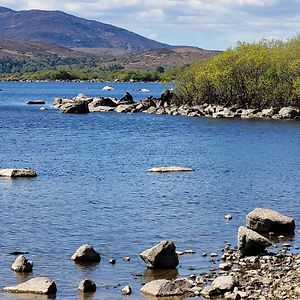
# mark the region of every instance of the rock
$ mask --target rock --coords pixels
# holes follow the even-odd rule
[[[129,105],[118,105],[115,109],[116,112],[121,113],[126,113],[131,112],[131,110],[135,108],[135,105],[131,104],[127,104]]]
[[[89,111],[92,112],[111,112],[115,110],[115,108],[110,106],[100,106],[94,107],[89,105]]]
[[[260,113],[260,116],[263,118],[271,118],[275,115],[278,114],[279,110],[280,109],[274,108],[270,107],[272,108],[267,109],[263,109]]]
[[[267,247],[271,246],[271,242],[269,240],[258,233],[252,230],[245,227],[240,227],[238,233],[238,250],[242,255],[247,256],[257,255],[265,251],[266,247]]]
[[[293,233],[295,229],[295,223],[293,219],[287,216],[283,215],[276,211],[270,209],[262,208],[256,208],[247,215],[246,220],[246,226],[251,229],[257,232],[262,233],[274,232],[275,233],[283,232],[288,233]]]
[[[231,292],[239,284],[237,279],[232,276],[228,275],[226,276],[220,276],[215,279],[210,286],[202,290],[201,294],[205,297],[209,297],[222,295],[226,293],[227,292]]]
[[[14,178],[19,177],[36,177],[37,175],[37,174],[34,170],[26,169],[0,169],[0,177],[10,177]]]
[[[111,259],[110,258],[109,263],[113,265],[116,264],[116,259]]]
[[[43,111],[48,110],[47,107],[40,107],[40,110]]]
[[[94,108],[103,106],[106,107],[116,107],[118,105],[116,99],[109,97],[103,97],[99,98],[94,98],[92,102],[89,105],[90,108]]]
[[[130,257],[128,256],[127,256],[123,258],[123,261],[128,262],[130,261]]]
[[[94,293],[96,290],[96,286],[95,282],[91,281],[92,280],[85,279],[80,282],[78,286],[78,290],[82,292],[83,293]]]
[[[71,259],[77,262],[98,262],[102,259],[101,258],[100,254],[96,251],[94,249],[91,245],[87,244],[83,244],[85,245],[80,246],[72,256]]]
[[[131,295],[132,291],[131,287],[127,285],[128,286],[123,287],[121,291],[122,293],[122,295]]]
[[[141,292],[157,297],[176,296],[183,295],[188,292],[188,291],[191,286],[188,280],[184,278],[180,279],[172,280],[161,279],[157,280],[154,280],[144,285],[140,290]]]
[[[62,113],[82,114],[90,113],[89,112],[88,102],[84,100],[77,100],[79,101],[75,101],[69,102],[60,106],[60,109]]]
[[[104,86],[102,89],[102,91],[112,91],[115,89],[113,87],[109,86]]]
[[[173,166],[166,166],[162,167],[155,167],[148,170],[148,172],[157,172],[161,173],[170,172],[188,172],[193,171],[193,169],[185,167]]]
[[[56,109],[58,109],[63,105],[68,103],[72,103],[75,101],[71,99],[70,99],[54,98],[54,102],[52,107]]]
[[[26,104],[31,105],[44,105],[45,103],[45,101],[43,100],[30,100],[26,102]]]
[[[217,257],[219,255],[217,253],[213,252],[209,255],[212,257]]]
[[[119,105],[127,105],[135,103],[132,96],[129,92],[126,92],[120,99],[118,102]]]
[[[167,103],[169,105],[171,104],[174,98],[174,92],[168,89],[169,90],[166,90],[161,94],[160,99],[162,102],[163,103]]]
[[[18,285],[14,286],[5,287],[3,290],[6,292],[15,293],[28,293],[41,294],[45,294],[49,295],[52,294],[56,294],[57,289],[56,286],[55,282],[49,278],[45,277],[37,277],[29,280]]]
[[[11,267],[13,271],[18,272],[32,272],[33,264],[32,262],[27,260],[27,258],[23,255],[19,255],[14,262]]]
[[[300,116],[300,112],[299,109],[298,109],[291,107],[283,107],[279,112],[279,117],[282,119],[294,119]]]
[[[140,88],[139,91],[142,92],[150,92],[150,90],[145,88]]]
[[[148,268],[163,269],[172,269],[177,267],[179,263],[178,257],[176,253],[176,248],[173,242],[169,240],[165,240],[156,245],[155,246],[140,253],[140,256],[144,261],[147,265]]]
[[[219,269],[221,270],[228,271],[232,268],[232,264],[230,263],[222,263],[219,265]]]
[[[226,221],[232,220],[232,215],[228,214],[229,215],[225,215],[224,218]]]
[[[150,97],[142,101],[137,104],[136,109],[139,111],[144,111],[150,108],[151,107],[156,107],[155,102],[152,97]]]

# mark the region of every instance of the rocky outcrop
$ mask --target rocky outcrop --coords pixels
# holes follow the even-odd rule
[[[246,220],[246,226],[251,229],[257,232],[262,233],[267,233],[271,232],[278,233],[293,233],[295,229],[295,221],[291,218],[271,209],[261,208],[256,208],[247,215]]]
[[[11,267],[13,271],[18,272],[32,272],[33,267],[33,263],[27,259],[24,255],[19,255],[14,262]]]
[[[69,102],[60,106],[60,109],[62,113],[80,114],[84,114],[89,113],[88,101],[82,100],[78,100],[70,102]]]
[[[183,295],[188,292],[191,286],[191,285],[188,280],[184,278],[179,278],[181,279],[172,280],[168,280],[164,279],[154,280],[144,285],[140,290],[143,293],[151,295],[155,297],[163,297],[178,296]]]
[[[34,170],[26,169],[0,169],[0,177],[9,177],[13,178],[24,177],[36,177],[37,175],[37,174]]]
[[[163,269],[172,269],[177,267],[179,263],[178,257],[176,253],[176,248],[174,242],[169,240],[165,240],[156,245],[155,246],[140,253],[140,256],[144,261],[147,265],[148,268]]]
[[[94,249],[91,245],[87,244],[83,244],[85,245],[80,246],[72,256],[71,259],[75,261],[76,262],[98,262],[102,259],[101,258],[100,254],[96,251]]]
[[[258,233],[252,230],[245,227],[240,227],[238,231],[238,249],[240,253],[244,256],[258,255],[259,254],[264,253],[265,249],[270,246],[271,246],[271,242],[266,238]]]
[[[22,283],[15,286],[4,287],[4,291],[6,292],[15,293],[27,293],[40,294],[44,294],[49,295],[56,294],[57,290],[56,285],[54,281],[47,277],[36,277],[38,278],[34,278]]]
[[[173,166],[165,166],[163,167],[155,167],[148,170],[148,172],[162,173],[171,172],[188,172],[193,171],[193,169],[185,167]]]
[[[238,281],[235,277],[228,275],[226,276],[222,276],[218,277],[212,282],[211,286],[206,287],[201,293],[204,297],[208,297],[224,295],[227,292],[232,292],[234,288],[238,286],[239,282]]]
[[[300,116],[300,110],[292,107],[283,107],[279,112],[279,118],[282,119],[292,119],[299,118]]]
[[[85,279],[80,282],[78,286],[78,290],[83,293],[94,293],[96,290],[96,286],[95,282],[91,281],[92,280]]]

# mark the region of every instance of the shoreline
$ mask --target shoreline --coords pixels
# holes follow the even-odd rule
[[[177,116],[178,115],[193,117],[225,118],[230,119],[234,118],[247,119],[262,119],[285,120],[300,120],[300,108],[294,107],[289,107],[258,109],[241,108],[236,106],[229,107],[210,104],[205,104],[192,106],[184,104],[185,105],[176,105],[172,99],[173,95],[172,91],[166,90],[158,99],[151,96],[138,102],[134,101],[130,93],[127,92],[122,98],[118,99],[110,97],[94,97],[90,98],[82,94],[80,94],[71,99],[57,98],[54,99],[53,108],[59,109],[64,113],[78,113],[103,112],[134,113],[140,113],[138,112],[160,115],[165,114]]]

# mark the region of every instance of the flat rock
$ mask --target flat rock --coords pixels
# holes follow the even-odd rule
[[[34,170],[26,169],[0,169],[0,177],[10,177],[14,178],[17,177],[33,177],[37,176],[37,174]]]
[[[23,255],[19,255],[14,262],[11,267],[13,271],[18,272],[32,272],[33,264],[30,260],[29,262],[28,259]]]
[[[201,294],[206,297],[209,297],[222,295],[233,290],[235,288],[234,287],[238,286],[238,281],[235,277],[228,275],[226,276],[220,276],[215,279],[212,283],[211,286],[207,287],[203,290]]]
[[[266,247],[267,247],[271,246],[271,242],[266,238],[258,233],[252,230],[242,226],[242,227],[239,228],[238,233],[238,250],[242,255],[249,256],[257,255],[265,251]]]
[[[187,279],[183,278],[179,279],[173,280],[168,280],[164,279],[154,280],[144,285],[140,290],[143,293],[151,295],[157,297],[176,296],[183,295],[188,292],[188,291],[191,286]]]
[[[98,262],[102,259],[101,258],[100,254],[96,251],[94,249],[91,245],[87,244],[83,244],[85,245],[80,246],[72,256],[71,259],[77,262]]]
[[[271,209],[261,208],[256,208],[247,215],[246,220],[246,226],[251,229],[257,232],[261,233],[265,233],[272,232],[277,233],[281,232],[290,233],[294,232],[295,228],[295,223],[293,219],[278,212]]]
[[[148,172],[156,172],[160,173],[171,172],[188,172],[193,171],[193,169],[185,167],[175,166],[165,166],[161,167],[155,167],[148,170]]]
[[[31,105],[41,105],[45,104],[45,101],[43,100],[30,100],[26,102],[26,104]]]
[[[178,256],[176,253],[176,248],[174,242],[169,240],[165,240],[156,245],[155,246],[140,253],[140,256],[144,261],[147,265],[148,268],[163,269],[173,269],[177,267],[179,263]]]
[[[56,294],[57,289],[54,281],[47,277],[37,277],[15,286],[4,287],[6,288],[2,289],[6,292],[15,293],[24,293],[45,294]]]

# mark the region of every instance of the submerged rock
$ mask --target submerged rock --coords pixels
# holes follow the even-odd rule
[[[179,263],[178,256],[176,253],[176,248],[174,242],[169,240],[165,240],[156,245],[155,246],[140,253],[140,256],[144,261],[147,265],[148,268],[163,269],[172,269],[177,267]]]
[[[94,249],[91,245],[87,244],[83,244],[85,245],[80,246],[72,256],[71,259],[77,262],[98,262],[102,259],[101,258],[100,254],[96,251]]]
[[[148,170],[148,172],[157,172],[161,173],[170,172],[188,172],[193,171],[193,169],[185,167],[175,166],[165,166],[161,167],[155,167]]]
[[[14,262],[11,267],[13,271],[18,272],[32,272],[33,267],[33,263],[32,262],[27,260],[27,258],[23,255],[19,255]]]
[[[34,170],[26,169],[0,169],[0,177],[13,177],[11,178],[20,177],[36,177],[37,175],[37,174]]]
[[[246,226],[251,229],[257,232],[262,233],[267,233],[272,232],[277,233],[281,232],[288,233],[293,233],[295,229],[295,221],[291,218],[271,209],[261,208],[256,208],[247,215],[246,220]]]
[[[263,253],[267,247],[271,246],[271,242],[266,238],[258,233],[252,230],[245,227],[240,227],[238,231],[238,250],[242,255],[247,256],[257,255]]]
[[[37,277],[15,286],[4,287],[6,288],[2,289],[6,292],[15,293],[25,293],[44,294],[48,294],[46,295],[52,294],[56,294],[57,290],[56,285],[54,281],[47,277]]]
[[[157,297],[176,296],[183,295],[188,292],[191,286],[189,282],[186,278],[179,278],[181,279],[172,280],[168,280],[164,279],[154,280],[144,285],[140,290],[141,292]]]

